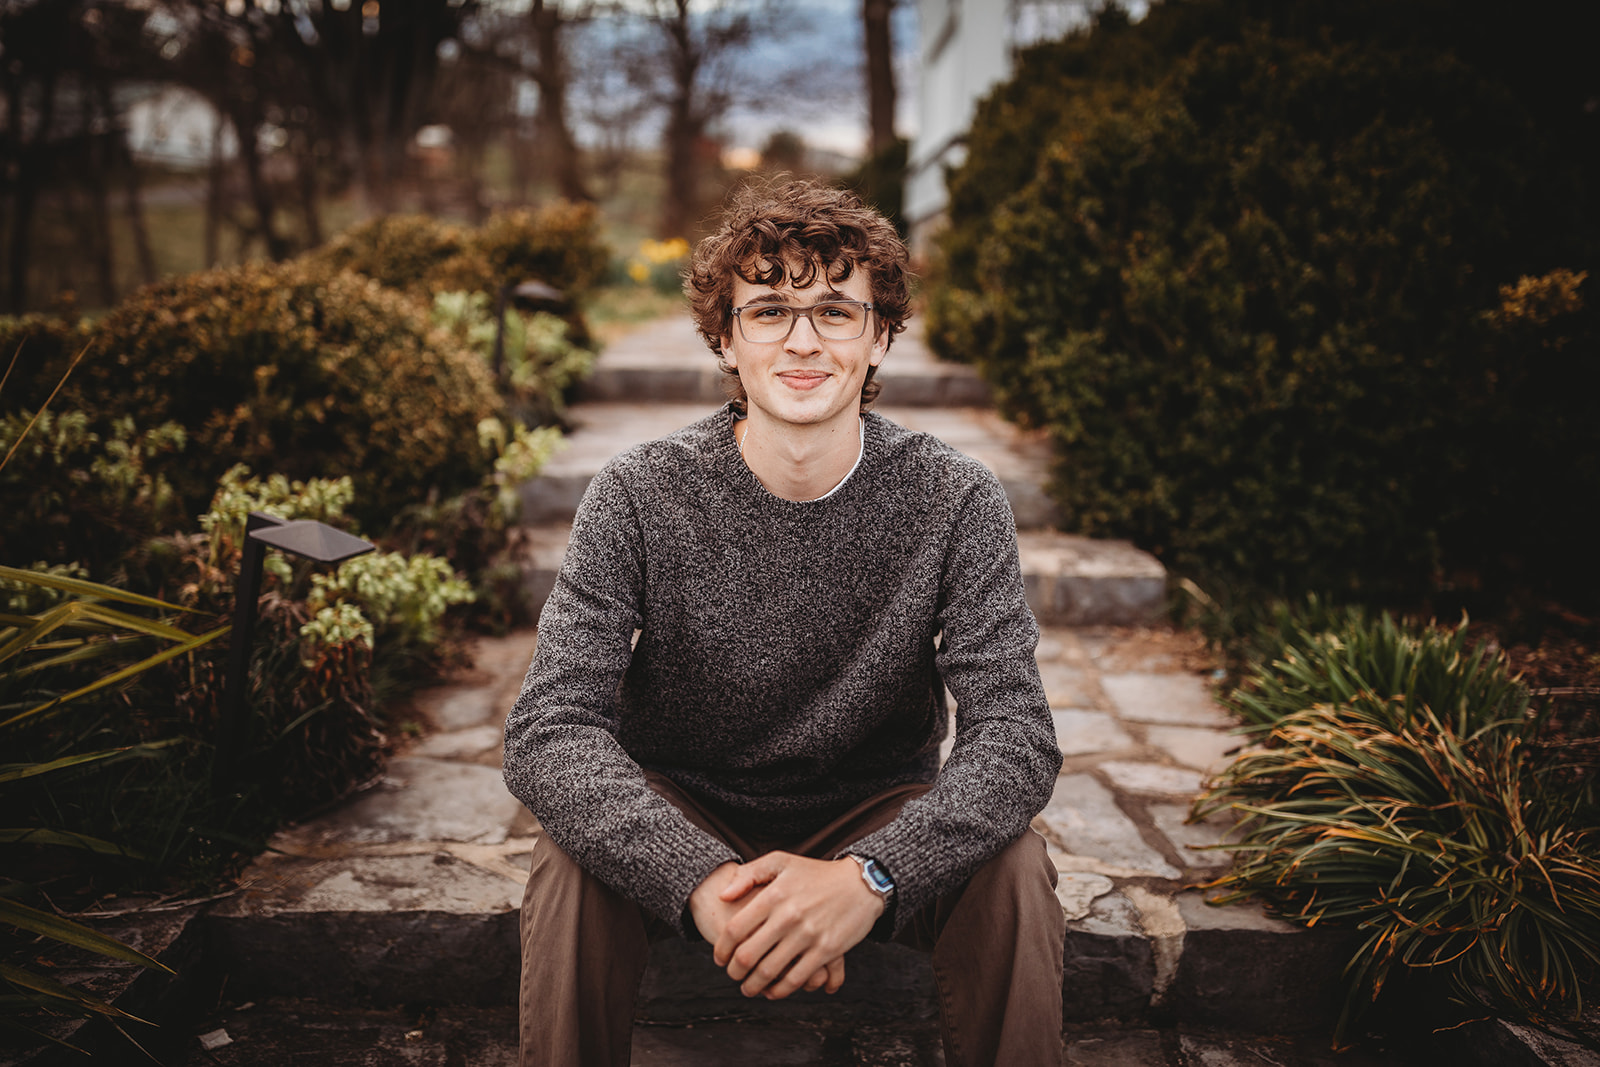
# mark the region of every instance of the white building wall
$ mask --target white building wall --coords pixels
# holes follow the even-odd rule
[[[965,141],[977,104],[998,83],[1010,77],[1017,50],[1043,40],[1058,38],[1087,24],[1102,0],[918,0],[921,64],[918,92],[918,130],[911,147],[903,212],[910,226],[912,249],[919,254],[926,252],[929,238],[942,221],[946,205],[945,170],[965,161]],[[1133,18],[1141,18],[1148,5],[1144,0],[1121,0]]]
[[[921,47],[917,135],[911,147],[903,212],[911,228],[913,247],[921,252],[946,203],[944,168],[957,165],[964,159],[964,141],[977,101],[1011,72],[1010,31],[1012,0],[918,0]]]

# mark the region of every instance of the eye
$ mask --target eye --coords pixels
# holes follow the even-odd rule
[[[790,314],[789,309],[779,306],[765,306],[754,309],[753,318],[757,321],[779,321],[785,318]]]
[[[836,320],[847,320],[853,318],[853,308],[847,305],[831,304],[817,306],[813,313],[821,315],[825,318]]]

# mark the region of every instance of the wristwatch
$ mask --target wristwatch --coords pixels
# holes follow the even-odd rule
[[[895,890],[895,884],[885,869],[874,859],[853,854],[846,854],[860,866],[863,879],[869,888],[883,900],[886,906],[892,898]]]

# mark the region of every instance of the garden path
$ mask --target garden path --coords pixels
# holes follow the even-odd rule
[[[1261,1063],[1249,1049],[1295,1049],[1284,1062],[1321,1064],[1322,1039],[1243,1039],[1231,1031],[1326,1032],[1344,942],[1269,919],[1254,907],[1212,908],[1195,887],[1225,866],[1221,824],[1184,821],[1202,781],[1242,742],[1210,695],[1207,656],[1194,638],[1160,624],[1165,575],[1157,561],[1127,545],[1069,537],[1051,530],[1044,444],[997,419],[971,369],[936,363],[914,332],[897,340],[884,372],[883,413],[982,458],[1002,477],[1018,517],[1030,601],[1045,627],[1037,657],[1065,760],[1050,802],[1036,821],[1060,872],[1058,895],[1069,919],[1064,990],[1069,1062],[1083,1064]],[[528,631],[477,641],[473,668],[414,698],[427,734],[392,762],[382,783],[336,810],[280,834],[245,874],[243,892],[213,908],[207,928],[230,968],[229,1005],[211,1022],[233,1040],[207,1053],[213,1063],[257,1063],[266,1048],[281,1048],[285,1027],[316,1027],[314,1005],[363,1005],[372,1042],[398,1041],[412,1063],[459,1062],[449,1048],[487,1026],[468,1062],[511,1063],[518,964],[517,911],[537,824],[504,789],[499,772],[502,721],[519,688],[536,636]],[[699,947],[668,941],[658,947],[640,995],[635,1064],[729,1064],[758,1056],[773,1064],[909,1064],[941,1062],[927,958],[893,946],[864,945],[852,955],[851,980],[834,999],[802,994],[780,1004],[744,1001]],[[714,362],[684,318],[643,327],[608,350],[572,416],[570,447],[522,490],[532,538],[524,569],[536,599],[549,590],[578,495],[601,462],[624,447],[683,425],[719,402]],[[1107,1018],[1132,1021],[1133,1029],[1097,1028]],[[1344,1064],[1398,1064],[1401,1060],[1356,1058]],[[429,1015],[400,1006],[443,1005]],[[1166,1030],[1138,1028],[1159,1019]]]

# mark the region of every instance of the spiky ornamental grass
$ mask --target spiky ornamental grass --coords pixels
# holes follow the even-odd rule
[[[1249,750],[1231,765],[1196,803],[1197,816],[1232,808],[1240,817],[1233,870],[1209,886],[1226,890],[1214,903],[1258,897],[1275,913],[1308,927],[1321,923],[1354,925],[1367,935],[1346,968],[1349,992],[1334,1035],[1340,1041],[1400,967],[1444,978],[1451,993],[1463,1002],[1551,1026],[1581,1013],[1585,986],[1600,970],[1600,842],[1573,799],[1548,786],[1546,770],[1528,755],[1529,722],[1520,715],[1486,718],[1459,704],[1444,715],[1401,691],[1389,698],[1362,691],[1342,703],[1309,706],[1280,717],[1261,747]]]
[[[1355,607],[1332,611],[1312,600],[1307,608],[1284,613],[1256,639],[1261,661],[1247,673],[1241,685],[1224,699],[1224,704],[1252,723],[1269,726],[1298,711],[1319,704],[1340,704],[1369,693],[1401,701],[1407,709],[1424,705],[1453,722],[1460,733],[1502,718],[1522,719],[1529,704],[1526,689],[1512,677],[1503,652],[1470,645],[1465,621],[1451,629],[1400,623],[1386,613],[1374,620]]]

